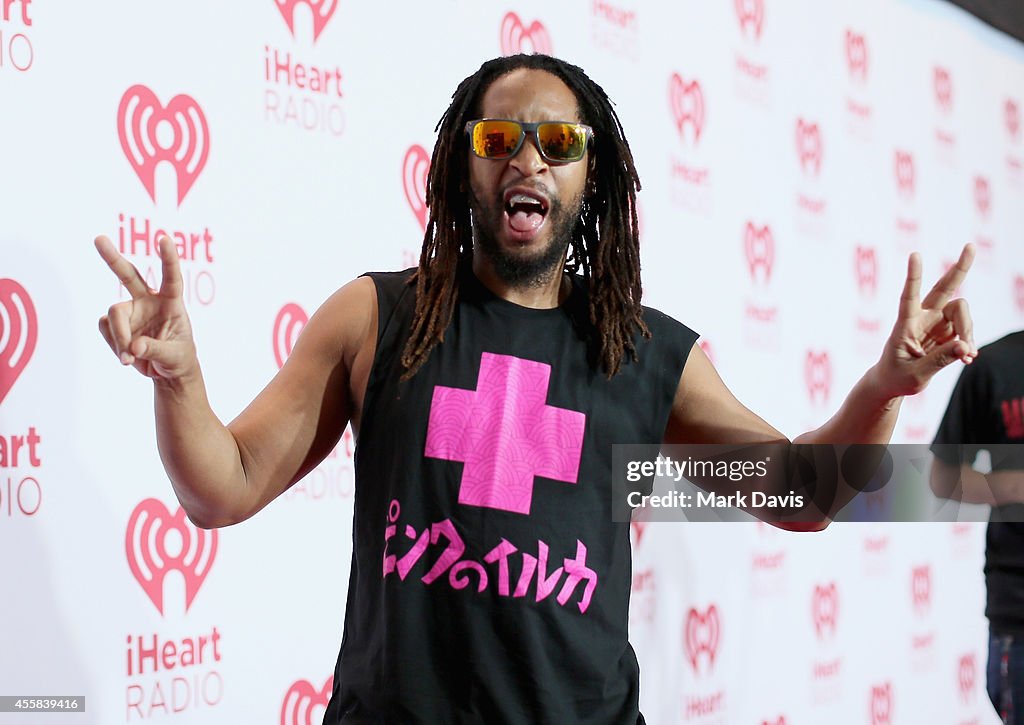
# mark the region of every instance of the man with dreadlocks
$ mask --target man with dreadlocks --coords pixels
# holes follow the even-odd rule
[[[325,722],[522,723],[640,723],[638,663],[627,638],[630,565],[628,525],[612,522],[610,469],[613,443],[757,443],[787,439],[731,396],[686,326],[641,304],[636,199],[639,181],[622,128],[603,90],[576,67],[551,57],[523,55],[489,61],[460,85],[440,123],[426,190],[430,216],[417,269],[363,276],[338,290],[310,320],[286,364],[253,403],[228,426],[221,425],[208,404],[182,299],[177,257],[169,238],[160,241],[164,277],[160,291],[149,290],[136,270],[102,237],[96,246],[134,298],[111,308],[99,327],[120,360],[154,379],[159,449],[177,495],[193,523],[203,527],[226,526],[250,517],[313,468],[333,448],[349,421],[357,435],[353,555],[344,636]],[[918,300],[921,260],[912,254],[897,323],[878,363],[859,381],[838,413],[803,442],[888,442],[902,396],[918,392],[941,366],[976,355],[966,304],[950,300],[974,255],[970,246],[922,302]]]

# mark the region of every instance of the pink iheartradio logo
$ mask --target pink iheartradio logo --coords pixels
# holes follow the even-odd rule
[[[838,590],[835,582],[831,582],[826,585],[816,585],[813,592],[811,605],[812,619],[816,634],[819,639],[835,636],[837,624],[839,601]]]
[[[426,229],[428,218],[428,208],[426,202],[426,188],[430,165],[430,157],[424,147],[414,143],[407,151],[403,160],[402,179],[404,192],[409,206],[419,223],[422,230]]]
[[[1009,134],[1014,140],[1019,140],[1020,136],[1020,113],[1018,104],[1013,99],[1006,99],[1004,106],[1004,118],[1006,127]]]
[[[863,297],[874,296],[877,290],[878,265],[877,256],[875,248],[865,247],[858,245],[855,250],[854,266],[858,289]]]
[[[276,363],[280,369],[290,355],[299,336],[308,320],[308,316],[301,306],[295,303],[288,303],[281,308],[275,319],[273,329],[273,350]]]
[[[895,150],[894,155],[894,170],[897,187],[900,195],[906,198],[910,198],[914,196],[916,183],[916,177],[914,157],[911,152],[900,150]]]
[[[697,80],[687,82],[677,73],[673,73],[670,82],[669,97],[671,110],[677,130],[685,143],[687,137],[686,129],[691,127],[694,145],[699,142],[705,122],[704,96],[701,85]]]
[[[703,613],[691,607],[687,613],[684,631],[684,651],[695,673],[700,673],[700,660],[706,656],[709,671],[713,668],[719,645],[721,627],[719,613],[716,605],[712,604]]]
[[[1024,314],[1024,275],[1017,274],[1014,280],[1014,292],[1015,302],[1019,313]],[[0,396],[0,400],[2,400],[2,396]]]
[[[852,79],[862,82],[866,81],[868,73],[868,53],[866,40],[864,34],[847,29],[845,35],[845,47],[848,71]]]
[[[282,703],[280,718],[280,725],[321,725],[333,688],[333,676],[330,676],[319,690],[307,680],[299,680],[293,683],[288,690]]]
[[[958,682],[961,699],[966,702],[972,699],[975,692],[975,687],[977,679],[977,670],[975,654],[965,654],[960,657],[958,661]]]
[[[796,148],[799,161],[802,169],[806,175],[818,176],[821,170],[823,153],[822,133],[817,123],[810,123],[799,117],[796,124]]]
[[[753,282],[769,283],[775,259],[775,243],[770,227],[766,226],[757,227],[751,222],[747,222],[744,233],[744,248],[749,272]]]
[[[542,362],[484,352],[481,359],[476,391],[437,385],[434,389],[428,421],[424,457],[463,462],[458,499],[459,504],[497,509],[528,515],[531,509],[535,478],[539,476],[577,485],[586,417],[584,413],[546,404],[552,366]]]
[[[870,709],[871,725],[890,725],[892,721],[893,700],[891,683],[887,682],[882,685],[872,686],[870,704]]]
[[[979,215],[987,217],[991,209],[991,189],[989,181],[986,177],[978,176],[974,180],[974,197],[975,205]]]
[[[832,368],[829,353],[825,351],[816,352],[812,350],[808,350],[805,357],[804,372],[806,385],[811,402],[827,403],[829,396],[832,380]]]
[[[1,404],[30,360],[35,349],[38,333],[38,323],[35,307],[27,292],[19,283],[12,279],[0,279],[0,402]]]
[[[161,105],[155,94],[144,85],[134,85],[125,92],[119,104],[117,121],[119,139],[124,153],[152,200],[156,202],[156,169],[161,162],[167,162],[174,168],[177,176],[177,202],[179,207],[207,163],[210,143],[207,121],[198,103],[189,95],[177,95],[165,106]]]
[[[338,0],[275,0],[277,7],[284,19],[293,37],[295,37],[294,17],[297,6],[302,5],[306,6],[312,15],[313,31],[313,42],[316,42],[336,10],[338,6]]]
[[[948,113],[952,110],[953,96],[952,79],[949,70],[943,67],[935,66],[933,70],[933,84],[936,101],[941,110]]]
[[[142,501],[132,512],[126,530],[126,553],[130,570],[146,594],[160,613],[164,615],[163,585],[166,574],[176,571],[183,576],[185,587],[185,611],[191,606],[214,561],[218,539],[218,532],[198,529],[187,520],[184,510],[179,507],[173,516],[161,501],[151,498]]]
[[[911,574],[911,592],[913,605],[919,614],[922,613],[930,607],[931,599],[931,570],[929,565],[922,565],[913,568]]]
[[[539,20],[534,20],[528,27],[515,12],[508,12],[503,18],[500,29],[500,40],[502,55],[506,56],[524,53],[532,53],[552,55],[552,42],[547,30]]]
[[[741,30],[744,34],[755,40],[759,40],[761,36],[762,32],[765,11],[764,0],[735,0],[734,4],[737,17]]]

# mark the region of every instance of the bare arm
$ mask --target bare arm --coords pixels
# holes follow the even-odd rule
[[[930,483],[933,493],[940,498],[956,500],[965,503],[998,506],[1024,503],[1024,471],[1014,470],[994,471],[985,475],[966,464],[956,465],[934,458],[930,475]]]
[[[967,246],[959,260],[936,284],[923,301],[918,301],[922,264],[916,253],[909,258],[906,284],[900,302],[899,316],[879,362],[860,379],[835,415],[818,429],[800,435],[793,442],[802,444],[887,444],[891,437],[903,396],[920,392],[936,372],[957,359],[969,364],[977,353],[973,340],[970,316],[963,300],[949,301],[965,276],[973,258],[973,247]],[[699,346],[693,348],[682,373],[664,439],[666,443],[750,444],[789,441],[785,436],[739,402],[727,388]],[[837,510],[847,503],[856,491],[843,491],[836,503]]]
[[[376,297],[371,279],[356,280],[334,294],[309,321],[286,364],[246,410],[227,427],[217,418],[209,404],[181,294],[180,269],[174,243],[165,237],[159,241],[164,276],[160,291],[149,290],[136,269],[116,251],[108,239],[97,238],[97,249],[133,297],[130,301],[114,305],[100,321],[100,331],[123,364],[130,365],[154,380],[156,424],[160,455],[182,507],[195,525],[208,528],[230,525],[253,515],[319,462],[333,447],[353,414],[348,376],[354,365],[360,364],[364,344],[376,330]]]

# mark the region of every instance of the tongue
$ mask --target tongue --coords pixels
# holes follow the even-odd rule
[[[535,212],[529,212],[519,210],[509,215],[509,224],[515,231],[524,232],[535,230],[540,226],[544,218],[542,214]]]

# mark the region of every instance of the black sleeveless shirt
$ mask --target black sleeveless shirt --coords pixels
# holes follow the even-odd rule
[[[612,380],[588,362],[588,346],[582,333],[588,313],[586,282],[576,276],[571,294],[561,307],[541,310],[522,307],[493,295],[468,269],[461,275],[459,301],[451,324],[417,375],[402,383],[400,358],[409,332],[416,295],[406,272],[373,274],[379,308],[377,349],[368,382],[355,457],[355,505],[352,560],[344,634],[324,723],[639,723],[639,668],[627,634],[631,570],[628,524],[612,522],[612,444],[661,442],[684,363],[698,335],[655,309],[643,308],[651,339],[636,338],[638,362],[626,360]]]

